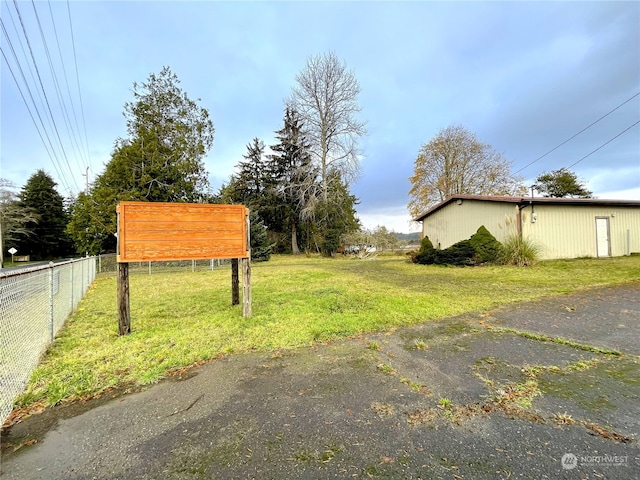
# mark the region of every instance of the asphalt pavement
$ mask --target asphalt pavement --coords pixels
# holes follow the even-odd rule
[[[229,356],[192,369],[182,377],[169,380],[141,392],[45,410],[3,432],[1,480],[60,479],[312,479],[341,478],[436,479],[558,478],[575,479],[640,479],[640,283],[589,290],[517,304],[504,309],[455,317],[406,328],[295,350]]]

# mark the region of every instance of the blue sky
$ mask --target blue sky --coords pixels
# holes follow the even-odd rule
[[[205,162],[214,191],[227,180],[254,136],[270,145],[282,123],[284,102],[309,56],[332,51],[347,64],[360,82],[360,119],[367,122],[368,135],[362,139],[362,173],[351,189],[360,199],[357,212],[366,228],[384,225],[399,232],[417,230],[407,212],[409,180],[419,148],[448,125],[462,125],[507,157],[529,186],[541,172],[570,167],[599,198],[640,199],[640,124],[640,85],[640,2],[353,2],[67,1],[34,2],[63,101],[59,101],[32,2],[17,2],[2,0],[2,20],[9,39],[2,33],[1,108],[0,176],[20,186],[40,167],[54,176],[63,195],[84,189],[86,166],[91,182],[109,160],[114,140],[126,134],[123,105],[132,99],[132,86],[168,65],[179,78],[183,89],[209,111],[216,131],[214,145]],[[34,116],[38,116],[27,95],[30,90],[55,148],[45,149],[10,71],[14,71]],[[58,132],[46,119],[47,111],[19,20],[21,16]],[[629,99],[624,105],[563,146],[533,164],[527,165]],[[71,18],[83,108],[81,112],[68,14]],[[578,161],[628,128],[632,127],[588,158]],[[23,69],[29,88],[21,80],[19,66]],[[68,109],[69,127],[64,120],[63,108]],[[66,155],[57,144],[58,133]]]

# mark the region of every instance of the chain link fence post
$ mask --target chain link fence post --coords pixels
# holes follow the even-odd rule
[[[53,343],[54,339],[54,285],[54,266],[53,262],[49,262],[49,314],[50,336],[50,342]]]

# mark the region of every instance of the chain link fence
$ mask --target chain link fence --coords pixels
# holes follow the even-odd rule
[[[209,260],[192,260],[170,261],[136,262],[129,263],[129,274],[146,274],[151,275],[154,273],[162,273],[170,271],[190,271],[194,272],[198,271],[213,270],[222,267],[228,266],[232,263],[230,259],[213,259]],[[97,256],[97,272],[101,274],[115,273],[117,270],[117,264],[116,253]]]
[[[66,320],[86,293],[89,286],[98,274],[111,275],[117,271],[116,253],[40,266],[0,271],[0,426],[12,411],[14,400],[24,389],[40,358]],[[129,264],[130,274],[150,274],[173,271],[201,271],[229,267],[231,260],[206,260],[155,262],[137,262]]]
[[[0,426],[4,422],[12,410],[14,400],[24,389],[41,356],[53,340],[61,327],[83,297],[96,276],[96,256],[80,259],[27,268],[0,271]]]

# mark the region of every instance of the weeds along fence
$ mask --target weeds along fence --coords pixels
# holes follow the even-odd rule
[[[18,269],[0,270],[0,425],[2,425],[12,410],[14,400],[24,389],[41,356],[52,342],[61,327],[83,297],[96,276],[96,256],[87,258]]]

